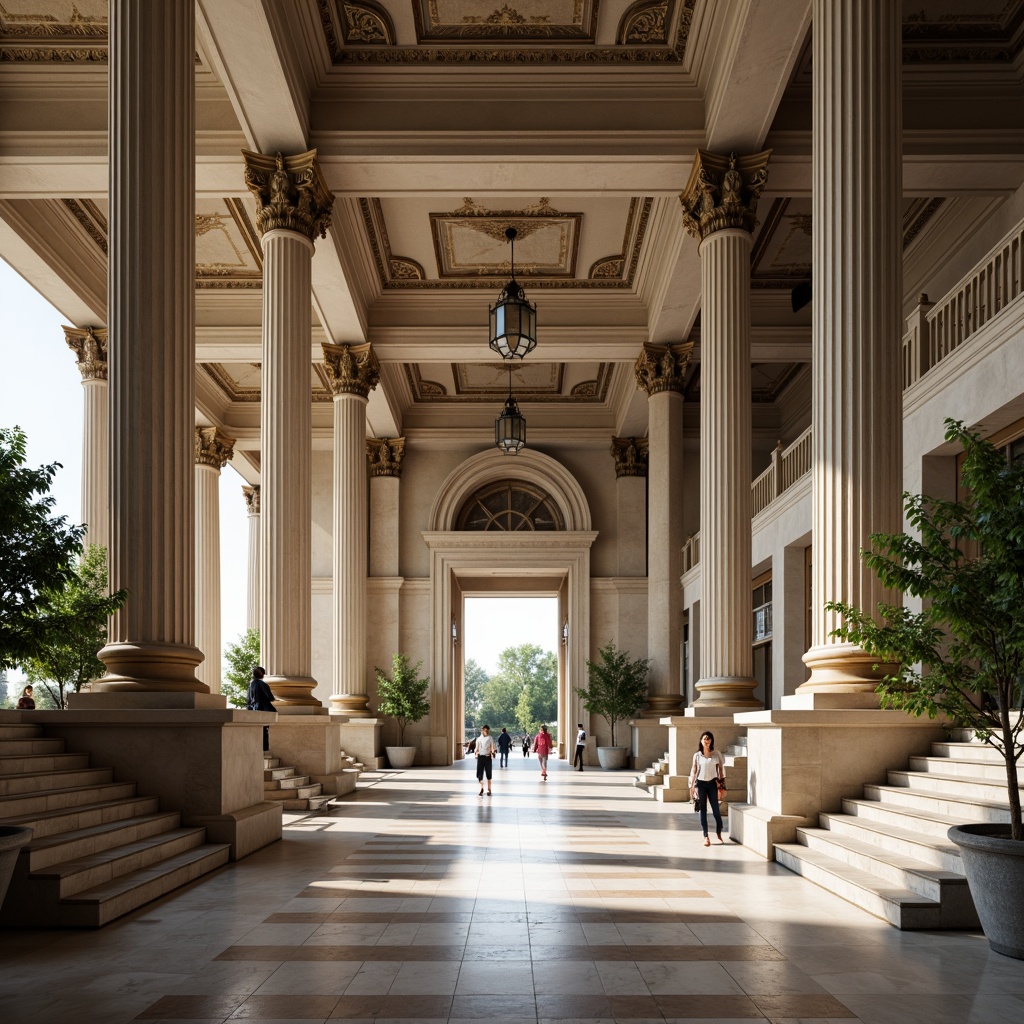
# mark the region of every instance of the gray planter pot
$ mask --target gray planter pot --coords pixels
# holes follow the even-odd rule
[[[598,746],[597,750],[600,767],[605,770],[621,770],[628,767],[628,759],[630,748],[622,746]]]
[[[968,883],[983,930],[993,950],[1007,956],[1024,960],[1024,841],[1017,842],[1009,838],[1009,824],[978,823],[949,828],[948,839],[958,846]]]
[[[0,826],[0,904],[3,903],[21,848],[29,843],[33,834],[32,828],[15,826]]]
[[[391,768],[412,768],[417,750],[417,746],[384,746]]]

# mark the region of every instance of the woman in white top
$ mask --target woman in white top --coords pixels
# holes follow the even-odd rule
[[[720,752],[714,750],[714,735],[709,731],[705,731],[700,738],[700,744],[693,757],[689,781],[690,789],[694,799],[699,801],[700,821],[704,837],[704,845],[709,847],[707,811],[708,800],[710,801],[717,828],[717,837],[719,844],[724,844],[722,833],[723,826],[718,797],[718,780],[725,780],[724,760]]]

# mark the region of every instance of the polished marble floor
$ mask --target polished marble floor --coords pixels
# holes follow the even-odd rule
[[[993,954],[978,933],[901,933],[732,842],[704,849],[696,817],[682,804],[659,804],[631,786],[632,776],[554,766],[548,783],[540,782],[535,760],[519,757],[495,774],[494,795],[479,797],[471,765],[365,775],[357,792],[318,816],[287,816],[285,840],[96,932],[0,932],[0,1020],[5,1024],[121,1024],[125,1022],[196,1021],[533,1022],[783,1021],[882,1024],[1024,1023],[1024,963]]]

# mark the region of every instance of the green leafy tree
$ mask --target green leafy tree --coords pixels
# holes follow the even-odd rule
[[[34,469],[26,468],[26,436],[19,427],[0,428],[0,668],[12,667],[38,655],[47,627],[38,614],[48,595],[57,593],[74,574],[85,527],[69,524],[66,517],[52,515],[55,499],[48,492],[60,463],[54,463]]]
[[[1024,840],[1017,763],[1024,749],[1020,738],[1024,720],[1020,712],[1024,677],[1024,463],[1009,463],[1000,451],[955,420],[946,419],[946,440],[963,446],[962,481],[968,495],[957,503],[904,493],[905,517],[917,534],[872,534],[873,549],[860,554],[886,587],[923,600],[923,609],[917,613],[902,606],[879,604],[877,621],[869,611],[834,601],[825,606],[842,614],[844,622],[832,635],[856,644],[894,669],[879,684],[883,707],[898,708],[917,716],[944,713],[960,726],[972,729],[1004,757],[1013,840]]]
[[[420,678],[417,674],[422,664],[422,660],[410,667],[408,656],[397,653],[393,655],[391,676],[386,676],[382,669],[375,667],[378,696],[378,712],[394,718],[398,726],[398,746],[404,746],[404,735],[407,724],[418,722],[429,712],[430,702],[427,693],[430,684],[429,677]]]
[[[522,684],[499,673],[486,682],[483,688],[483,698],[478,725],[487,724],[497,733],[502,728],[516,728],[516,711],[519,698],[522,691]]]
[[[483,689],[489,679],[488,672],[471,659],[465,664],[464,673],[465,719],[465,728],[467,735],[484,720],[480,717],[480,712],[483,705]]]
[[[557,718],[557,658],[554,653],[545,651],[537,645],[525,644],[504,649],[499,656],[497,673],[483,686],[483,701],[480,714],[480,723],[486,723],[496,730],[503,728],[535,732],[542,722],[551,722]]]
[[[223,652],[224,668],[222,673],[221,692],[227,699],[229,704],[238,708],[246,708],[248,704],[248,685],[251,678],[253,668],[260,663],[260,639],[259,630],[249,629],[239,635],[237,640],[226,645]]]
[[[619,651],[610,640],[599,652],[599,662],[587,660],[588,678],[588,688],[574,688],[588,713],[601,715],[609,722],[611,733],[611,745],[615,746],[616,723],[632,717],[644,709],[648,696],[649,659],[631,659],[628,651]]]
[[[28,680],[48,693],[54,707],[64,710],[69,693],[78,693],[86,683],[103,675],[106,669],[96,656],[107,640],[107,620],[127,599],[127,591],[108,592],[106,549],[98,544],[87,547],[81,561],[73,565],[60,588],[43,590],[36,614],[37,638],[36,653],[22,662]]]

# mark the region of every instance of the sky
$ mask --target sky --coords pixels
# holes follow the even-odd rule
[[[4,330],[0,332],[0,365],[3,375],[1,426],[21,426],[27,436],[27,464],[33,467],[52,462],[61,462],[51,490],[56,500],[55,512],[77,523],[81,520],[81,488],[84,391],[72,351],[67,347],[61,325],[70,322],[0,259],[0,308],[4,313]],[[464,648],[467,661],[472,659],[491,673],[496,671],[498,656],[504,648],[530,642],[552,652],[558,645],[557,599],[483,598],[467,600],[464,621]],[[236,639],[245,629],[246,608],[248,524],[241,488],[244,481],[229,465],[222,471],[220,483],[222,644]],[[12,672],[12,681],[21,677]]]

